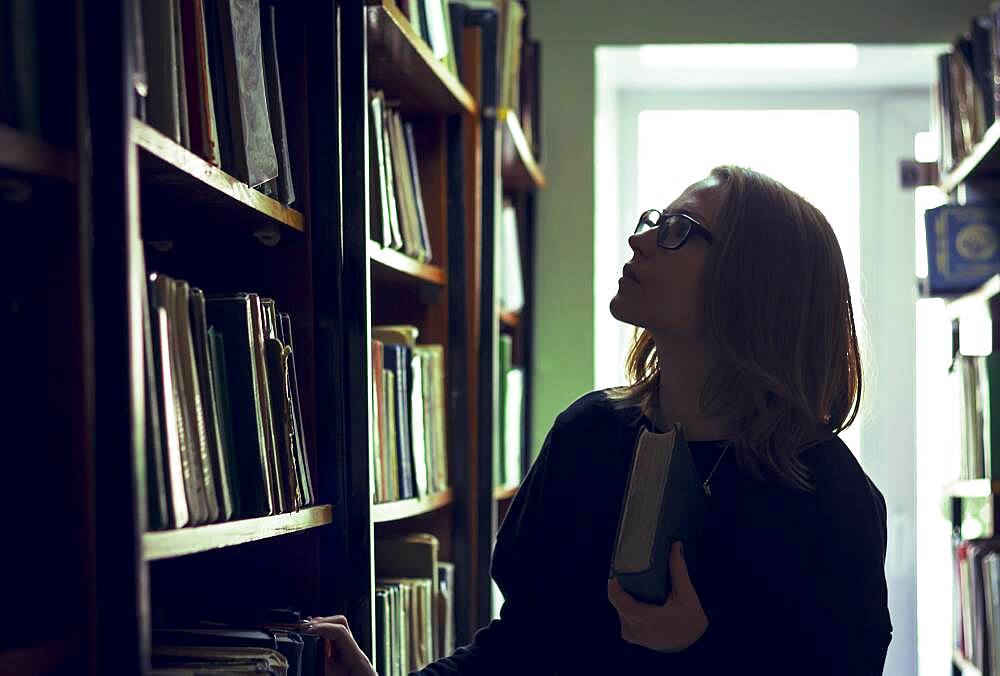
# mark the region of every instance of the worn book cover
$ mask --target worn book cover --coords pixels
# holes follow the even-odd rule
[[[653,604],[664,604],[670,593],[669,555],[672,544],[677,541],[683,542],[685,560],[689,571],[697,567],[700,539],[707,505],[702,483],[680,426],[676,425],[661,435],[642,427],[637,440],[624,496],[611,566],[611,577],[617,577],[622,587],[640,601]]]

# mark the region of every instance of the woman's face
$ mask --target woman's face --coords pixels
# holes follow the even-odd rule
[[[657,246],[657,233],[655,228],[627,238],[633,253],[632,259],[624,266],[617,293],[610,303],[610,311],[616,319],[668,337],[698,337],[704,335],[704,315],[703,274],[710,243],[693,231],[681,248],[670,250]],[[721,195],[721,184],[717,178],[711,176],[686,189],[665,211],[686,213],[712,231]]]

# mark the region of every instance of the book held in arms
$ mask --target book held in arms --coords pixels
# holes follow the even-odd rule
[[[164,529],[293,511],[315,503],[304,438],[289,315],[278,313],[273,300],[245,293],[206,297],[202,291],[183,282],[155,272],[149,276],[145,334],[148,442],[146,462],[150,530]]]
[[[369,93],[370,183],[372,210],[372,239],[383,247],[397,250],[423,263],[434,261],[423,198],[413,125],[404,121],[396,108],[387,104],[384,93],[374,90]]]
[[[640,431],[635,448],[622,505],[609,577],[616,577],[623,588],[641,602],[660,605],[665,602],[671,590],[669,570],[669,555],[672,544],[678,541],[683,543],[685,560],[690,570],[698,566],[699,545],[706,509],[706,496],[682,429],[678,424],[663,433],[657,433],[644,428]]]
[[[130,46],[137,62],[136,87],[138,116],[163,134],[242,181],[287,205],[295,201],[279,58],[277,25],[281,13],[274,0],[141,0],[141,10]]]
[[[454,652],[454,565],[438,560],[439,542],[433,534],[419,533],[402,538],[375,541],[376,595],[376,669],[379,674],[404,676]]]
[[[410,498],[420,498],[446,490],[448,483],[447,458],[447,441],[445,427],[444,346],[417,344],[418,328],[410,325],[374,326],[372,351],[374,412],[373,428],[372,463],[374,474],[374,500],[378,503]]]

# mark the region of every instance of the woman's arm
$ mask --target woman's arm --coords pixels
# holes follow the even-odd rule
[[[549,601],[552,597],[551,583],[555,576],[553,561],[559,541],[563,484],[553,455],[561,435],[558,421],[547,436],[539,455],[521,485],[499,531],[494,551],[491,573],[505,599],[499,618],[477,631],[471,644],[458,648],[452,656],[443,658],[412,674],[418,676],[451,676],[463,674],[529,674],[554,672],[554,646],[548,642],[552,619]]]

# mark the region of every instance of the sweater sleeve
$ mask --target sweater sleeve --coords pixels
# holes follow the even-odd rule
[[[547,583],[556,578],[555,564],[556,540],[559,532],[560,483],[552,456],[560,434],[558,422],[550,431],[537,458],[520,487],[498,533],[493,555],[491,574],[504,596],[499,618],[477,631],[471,644],[458,648],[454,654],[436,661],[410,676],[449,676],[465,674],[551,674],[555,671],[551,646],[545,640],[550,636],[548,600],[553,596]]]
[[[892,630],[887,601],[887,587],[884,568],[886,549],[886,505],[883,497],[851,455],[845,462],[836,462],[837,469],[817,476],[816,488],[819,500],[821,531],[816,589],[817,607],[810,634],[816,668],[815,674],[852,674],[863,676],[882,675]]]

